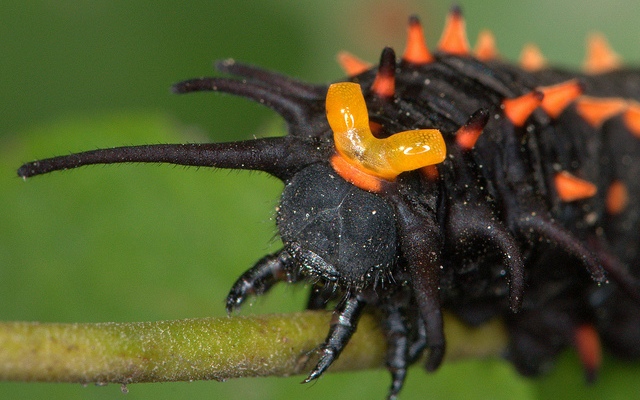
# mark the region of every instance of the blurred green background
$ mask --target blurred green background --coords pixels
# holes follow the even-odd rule
[[[24,161],[81,150],[131,144],[233,140],[282,133],[283,123],[268,110],[238,98],[214,94],[170,95],[168,87],[178,80],[211,74],[212,60],[231,57],[316,82],[332,81],[342,75],[333,58],[343,48],[374,62],[385,44],[403,50],[406,17],[413,12],[421,16],[430,45],[435,47],[450,1],[313,1],[309,0],[145,2],[86,0],[30,0],[16,2],[0,0],[0,319],[61,322],[138,321],[223,315],[223,299],[234,280],[257,259],[279,247],[272,219],[281,184],[261,174],[149,165],[94,167],[21,181],[14,171]],[[640,60],[640,4],[637,0],[601,1],[487,1],[462,3],[472,44],[479,30],[488,26],[496,34],[501,54],[513,61],[524,43],[535,40],[551,61],[574,67],[580,65],[586,32],[602,30],[626,60]],[[640,398],[640,367],[606,358],[599,384],[586,388],[574,354],[569,351],[550,375],[537,381],[520,378],[507,363],[497,360],[448,363],[432,376],[415,367],[400,398],[465,399]],[[331,374],[310,385],[299,385],[301,377],[245,379],[229,381],[130,385],[127,399],[219,398],[232,399],[306,398],[384,398],[389,382],[386,370]],[[122,397],[119,385],[100,387],[65,384],[0,383],[0,399],[97,399]],[[279,286],[272,294],[245,307],[244,314],[301,310],[306,290]]]

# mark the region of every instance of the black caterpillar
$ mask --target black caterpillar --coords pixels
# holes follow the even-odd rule
[[[337,358],[355,330],[360,314],[368,307],[377,309],[388,341],[387,366],[393,378],[388,398],[395,398],[402,388],[408,367],[427,350],[426,369],[437,370],[446,351],[441,309],[449,310],[473,326],[501,315],[510,333],[508,357],[524,375],[538,374],[566,346],[576,345],[590,380],[595,378],[600,359],[600,339],[609,351],[627,359],[640,359],[640,179],[640,72],[620,68],[616,57],[594,40],[594,55],[585,75],[548,68],[534,50],[530,50],[520,68],[497,60],[490,36],[484,36],[475,54],[469,50],[460,9],[453,8],[437,52],[427,50],[418,18],[410,17],[407,48],[399,62],[392,48],[384,49],[375,68],[345,53],[340,57],[352,83],[313,85],[230,60],[217,63],[218,70],[238,78],[198,78],[173,85],[174,92],[217,91],[238,95],[263,103],[281,115],[288,124],[288,136],[227,143],[134,146],[92,151],[27,163],[17,171],[22,178],[97,163],[155,162],[265,171],[285,183],[276,221],[284,248],[260,260],[237,280],[227,298],[227,311],[237,310],[249,296],[265,294],[278,281],[312,283],[308,309],[334,308],[335,317],[320,351],[320,360],[305,381],[317,379]]]

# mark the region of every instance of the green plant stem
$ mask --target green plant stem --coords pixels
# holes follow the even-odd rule
[[[157,322],[127,323],[68,324],[16,322],[0,323],[0,380],[11,381],[68,382],[83,383],[121,383],[213,380],[257,376],[284,376],[305,373],[313,363],[313,350],[325,339],[332,313],[309,311],[295,314],[195,319]],[[445,322],[448,341],[447,360],[500,354],[506,344],[506,336],[501,324],[497,322],[489,323],[478,329],[469,329],[450,316]],[[358,324],[358,330],[341,356],[329,371],[338,371],[378,368],[384,365],[385,341],[378,325],[372,316],[364,315]]]

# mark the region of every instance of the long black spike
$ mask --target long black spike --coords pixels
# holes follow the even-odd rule
[[[595,237],[593,237],[588,240],[589,247],[594,250],[598,258],[602,262],[602,267],[611,279],[636,302],[640,305],[640,281],[630,272],[628,267],[617,257],[609,251],[601,240]]]
[[[504,264],[509,272],[510,307],[513,312],[517,312],[521,308],[524,289],[524,264],[516,240],[501,223],[491,217],[491,211],[481,204],[475,204],[471,207],[466,207],[459,203],[452,203],[449,210],[448,239],[454,243],[467,241],[480,240],[494,246],[498,253],[502,255]]]
[[[202,144],[165,144],[119,147],[89,151],[35,161],[22,165],[17,172],[19,177],[26,178],[54,171],[70,169],[88,165],[136,162],[151,163],[165,163],[191,166],[212,167],[263,171],[271,174],[281,179],[286,179],[291,173],[293,169],[300,167],[300,161],[309,162],[314,160],[299,160],[299,154],[304,154],[306,143],[287,137],[277,137],[235,142]],[[302,146],[298,151],[290,152],[291,148],[297,146]],[[306,151],[307,155],[315,153]]]
[[[314,85],[294,79],[276,72],[271,71],[255,66],[239,62],[232,59],[220,60],[215,62],[215,68],[219,71],[234,75],[240,77],[244,77],[261,83],[272,88],[276,88],[281,92],[296,96],[300,98],[309,99],[324,99],[326,92],[326,86],[322,85]]]
[[[549,239],[567,252],[581,261],[590,273],[593,280],[599,283],[603,283],[607,280],[604,269],[600,262],[591,251],[570,232],[554,221],[549,218],[538,215],[530,215],[521,218],[518,222],[519,229],[523,232],[533,231],[545,238]]]
[[[172,86],[172,92],[180,94],[204,91],[210,91],[223,92],[241,96],[253,100],[270,108],[282,116],[290,125],[301,126],[308,122],[310,119],[308,108],[308,102],[301,102],[300,99],[289,94],[279,92],[272,87],[269,87],[256,82],[213,77],[204,77],[202,78],[190,79],[177,83]],[[323,104],[325,98],[321,98],[317,101]]]

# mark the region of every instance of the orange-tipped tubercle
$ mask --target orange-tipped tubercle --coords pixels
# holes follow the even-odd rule
[[[453,6],[448,14],[444,29],[439,43],[437,48],[442,52],[454,55],[466,56],[470,54],[470,48],[466,33],[466,26],[461,9],[457,6]]]
[[[424,36],[424,32],[420,22],[417,16],[411,16],[409,20],[407,42],[405,51],[403,57],[402,57],[405,62],[418,65],[423,65],[432,62],[434,59],[432,55],[429,51]]]
[[[344,82],[333,84],[329,87],[326,100],[326,111],[328,121],[334,133],[335,146],[339,154],[349,163],[361,171],[386,180],[394,180],[400,173],[417,169],[442,162],[446,156],[446,146],[440,131],[434,129],[416,130],[400,132],[383,139],[375,138],[370,129],[367,107],[359,84]]]

